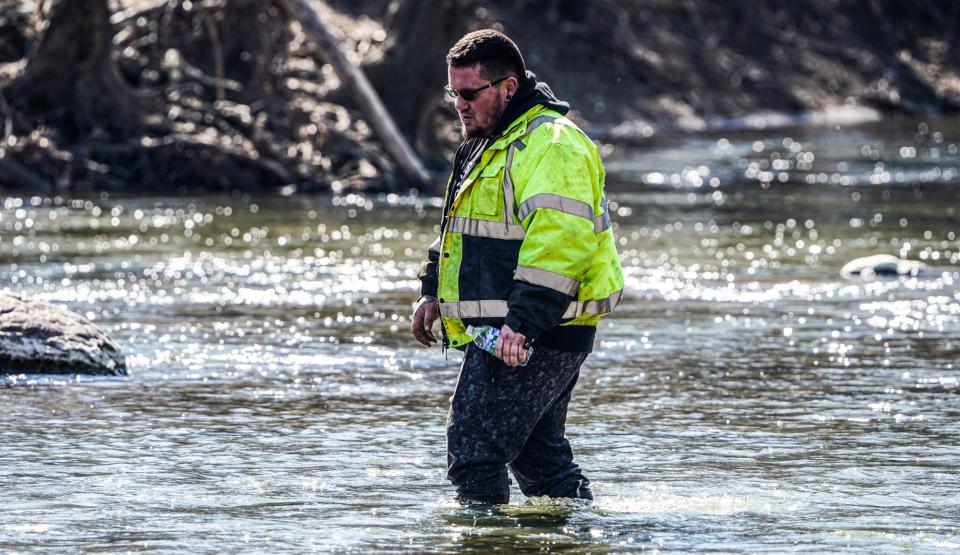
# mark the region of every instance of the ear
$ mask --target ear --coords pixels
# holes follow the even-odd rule
[[[514,76],[509,76],[505,81],[505,100],[510,101],[514,97],[516,93],[519,88],[519,83],[518,79]]]

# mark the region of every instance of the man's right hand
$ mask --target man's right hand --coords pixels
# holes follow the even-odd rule
[[[437,300],[431,297],[423,297],[417,306],[412,317],[412,322],[411,331],[418,342],[427,347],[430,347],[438,341],[432,330],[433,325],[439,316],[439,312]]]

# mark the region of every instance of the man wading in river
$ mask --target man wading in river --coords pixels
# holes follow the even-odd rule
[[[455,101],[465,139],[457,151],[446,197],[440,236],[428,250],[428,259],[420,273],[422,296],[413,316],[412,333],[426,347],[437,342],[431,326],[440,317],[444,349],[449,345],[466,351],[447,420],[448,473],[461,503],[508,503],[509,497],[508,466],[525,495],[593,499],[588,480],[575,462],[564,432],[567,406],[584,360],[592,349],[598,319],[612,311],[622,295],[623,280],[604,196],[604,172],[596,146],[578,127],[564,116],[570,107],[556,98],[548,86],[526,70],[516,43],[500,32],[483,30],[464,35],[448,52],[448,96]],[[467,325],[500,327],[495,357],[471,343]],[[533,353],[527,365],[518,367],[532,343]]]

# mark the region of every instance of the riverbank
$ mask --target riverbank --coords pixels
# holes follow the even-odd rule
[[[629,2],[616,0],[573,3],[551,1],[491,2],[481,8],[463,0],[438,0],[434,3],[335,0],[314,4],[352,59],[361,64],[400,128],[441,183],[458,136],[455,113],[440,93],[446,78],[442,59],[447,47],[461,32],[480,27],[501,28],[517,40],[530,67],[574,107],[571,116],[601,142],[636,142],[664,133],[799,125],[849,125],[899,115],[926,116],[960,111],[960,56],[954,47],[960,4],[937,0],[910,7],[897,2],[812,2],[786,6],[776,2]],[[84,73],[63,74],[54,63],[51,79],[21,80],[31,70],[27,58],[50,30],[28,0],[0,0],[0,100],[0,188],[59,194],[101,190],[293,192],[298,191],[403,191],[410,187],[325,58],[296,22],[286,20],[276,2],[240,1],[229,13],[215,4],[124,1],[109,13],[110,26],[73,25],[112,35],[84,50],[65,40],[66,51],[98,52],[102,78],[81,89]],[[64,67],[88,68],[91,55],[60,60]]]
[[[723,126],[750,125],[757,115],[770,114],[811,123],[841,121],[853,113],[860,120],[899,114],[926,115],[960,110],[960,58],[954,48],[960,5],[946,1],[907,5],[901,2],[809,2],[786,4],[779,2],[611,2],[583,5],[577,13],[558,8],[545,10],[536,2],[520,3],[491,13],[528,53],[528,63],[572,101],[582,119],[594,126],[614,126],[628,122],[642,131],[647,124],[655,131],[678,128],[699,130]],[[543,25],[528,25],[528,21],[542,21]],[[559,32],[565,40],[554,39]]]

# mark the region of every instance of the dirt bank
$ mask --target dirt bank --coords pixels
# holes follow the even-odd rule
[[[501,28],[518,41],[531,68],[574,106],[573,117],[603,140],[635,140],[670,131],[807,122],[848,122],[899,114],[951,113],[960,110],[959,3],[939,0],[911,4],[892,0],[812,0],[794,3],[758,0],[711,1],[541,0],[478,2],[462,0],[335,0],[313,4],[353,59],[361,63],[397,123],[430,168],[442,175],[457,137],[455,114],[439,95],[446,78],[443,57],[448,46],[465,31],[485,27]],[[145,191],[251,190],[274,191],[404,190],[408,187],[322,52],[276,0],[72,2],[53,0],[41,10],[32,0],[0,0],[0,187],[57,194],[106,189]]]
[[[960,3],[944,0],[915,3],[892,0],[808,0],[801,2],[781,2],[773,0],[593,0],[585,2],[560,0],[524,0],[466,3],[450,24],[465,20],[469,29],[492,27],[506,31],[523,49],[528,65],[562,97],[570,101],[580,122],[609,140],[643,137],[661,131],[773,125],[785,123],[849,123],[900,114],[917,115],[958,112],[960,101]],[[382,0],[356,3],[344,0],[333,3],[351,14],[378,13],[392,3]],[[440,88],[445,78],[441,64],[433,86]],[[428,55],[439,62],[444,54],[440,49]],[[436,110],[445,111],[438,98]]]

